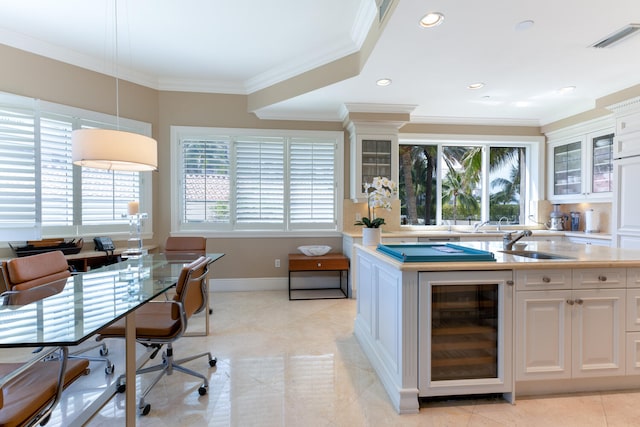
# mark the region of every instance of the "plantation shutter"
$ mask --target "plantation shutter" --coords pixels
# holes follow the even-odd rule
[[[36,126],[33,109],[13,106],[5,106],[0,104],[0,207],[0,240],[7,241],[16,240],[39,239],[41,234],[40,222],[38,217],[37,192],[39,181],[39,168],[37,168],[37,156],[35,140]]]
[[[290,221],[292,230],[304,224],[304,228],[334,228],[336,222],[335,177],[334,162],[336,146],[335,141],[319,141],[315,139],[295,138],[290,143]]]
[[[43,116],[40,121],[41,161],[42,221],[45,226],[73,226],[73,168],[71,156],[71,135],[73,128],[72,119],[61,116]]]
[[[229,141],[221,139],[212,141],[194,140],[182,140],[182,163],[183,172],[181,186],[184,201],[183,206],[182,223],[197,222],[207,222],[228,224],[230,220],[230,156]]]
[[[82,167],[82,224],[84,225],[120,222],[128,221],[124,216],[128,211],[128,202],[138,200],[140,185],[140,173],[136,172],[108,170]],[[112,127],[106,124],[84,121],[82,128],[97,128],[108,129]]]
[[[276,138],[263,137],[265,138],[241,138],[236,143],[236,211],[237,223],[240,228],[263,228],[284,229],[284,180],[285,176],[284,165],[284,139],[280,137]]]

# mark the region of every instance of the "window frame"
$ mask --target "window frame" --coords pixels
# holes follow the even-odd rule
[[[171,162],[171,179],[170,198],[179,202],[171,204],[171,235],[188,235],[196,232],[205,236],[228,237],[251,237],[304,236],[308,237],[319,236],[341,236],[344,184],[344,131],[319,131],[272,129],[232,128],[181,126],[171,126]],[[276,227],[249,227],[235,225],[235,194],[233,187],[235,180],[235,150],[230,149],[230,177],[232,189],[230,199],[230,222],[224,225],[207,222],[186,224],[181,222],[181,212],[184,206],[184,197],[181,188],[183,160],[180,142],[185,139],[205,140],[210,139],[223,139],[240,137],[265,138],[282,137],[286,139],[305,138],[321,138],[330,139],[335,142],[334,161],[334,191],[335,201],[334,210],[335,224],[330,228],[298,226],[290,223],[290,194],[291,184],[289,172],[290,148],[289,141],[285,142],[284,191],[284,202],[285,206],[283,224]]]
[[[50,226],[42,223],[42,203],[41,160],[42,140],[41,119],[68,121],[72,129],[97,125],[101,128],[110,129],[121,129],[142,134],[151,137],[151,124],[135,120],[118,117],[106,114],[22,96],[4,92],[0,92],[0,103],[9,110],[16,109],[27,109],[33,116],[34,124],[33,147],[36,165],[34,172],[35,186],[35,213],[37,233],[32,235],[27,233],[4,233],[4,237],[0,243],[0,247],[8,247],[9,242],[32,240],[49,237],[78,238],[107,234],[115,238],[128,238],[130,226],[127,219],[111,223],[103,223],[87,225],[81,225],[77,220],[82,217],[81,205],[82,193],[81,179],[82,167],[72,165],[72,189],[73,195],[72,212],[72,225],[58,225]],[[143,237],[152,238],[152,179],[151,172],[142,172],[139,176],[140,188],[138,195],[140,205],[149,214],[149,219],[144,224]]]
[[[526,160],[526,195],[525,210],[522,214],[525,220],[523,225],[537,225],[537,203],[544,199],[544,165],[544,158],[545,140],[544,136],[463,135],[455,134],[400,134],[398,140],[398,147],[405,145],[428,145],[437,146],[438,157],[442,158],[443,146],[483,146],[483,171],[488,171],[489,154],[487,150],[491,147],[513,147],[517,146],[527,148],[528,154]],[[440,227],[444,224],[442,218],[442,180],[438,179],[437,184],[437,196],[438,204],[436,210],[437,225],[401,225],[401,228],[407,229]],[[481,222],[489,219],[489,187],[488,183],[489,177],[488,173],[483,173],[482,179],[481,216]],[[397,169],[395,179],[399,183],[399,171]]]

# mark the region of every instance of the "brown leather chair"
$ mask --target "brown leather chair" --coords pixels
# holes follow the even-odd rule
[[[168,236],[165,242],[164,254],[168,260],[177,259],[183,259],[187,255],[206,255],[206,238],[195,236]],[[206,316],[206,329],[205,334],[192,334],[192,336],[205,335],[205,336],[209,334],[208,324],[209,320],[208,316]],[[209,306],[208,313],[212,314],[212,309]]]
[[[2,261],[2,272],[7,291],[22,291],[43,285],[61,282],[65,282],[71,275],[67,261],[64,255],[61,251],[53,251]],[[98,345],[80,350],[69,355],[70,358],[75,358],[87,351],[99,347],[100,357],[83,355],[80,357],[95,361],[102,361],[106,362],[105,372],[108,376],[114,372],[114,364],[106,357],[108,350],[105,344],[102,343]]]
[[[67,261],[64,255],[61,251],[54,251],[2,261],[2,269],[3,277],[8,291],[19,291],[64,279],[65,280],[71,275]]]
[[[0,426],[5,427],[43,425],[48,421],[51,413],[60,399],[62,391],[80,376],[89,372],[89,360],[83,359],[67,360],[67,350],[63,348],[52,348],[41,353],[35,358],[26,363],[0,363]],[[56,356],[55,360],[51,360],[51,356]]]
[[[171,237],[171,236],[166,239],[164,253],[168,255],[177,254],[186,254],[205,255],[206,249],[206,238],[202,237],[186,236],[181,236]]]
[[[197,389],[200,395],[206,394],[208,390],[208,380],[206,376],[181,365],[182,363],[206,356],[211,367],[216,365],[217,359],[212,357],[210,351],[174,361],[173,352],[173,343],[183,335],[187,328],[189,318],[195,313],[206,307],[207,300],[206,295],[207,291],[206,280],[209,270],[209,266],[212,262],[211,258],[202,256],[194,261],[182,267],[176,286],[176,293],[172,301],[152,301],[135,310],[136,339],[139,343],[150,349],[147,361],[152,358],[166,345],[166,350],[162,354],[163,363],[151,367],[138,369],[136,373],[141,374],[160,371],[140,397],[138,408],[141,415],[147,415],[150,410],[150,404],[145,403],[145,398],[156,383],[165,375],[171,375],[175,369],[203,380],[203,384]],[[100,331],[99,339],[110,338],[125,338],[125,320],[120,320]],[[118,391],[124,392],[123,377],[120,377]]]

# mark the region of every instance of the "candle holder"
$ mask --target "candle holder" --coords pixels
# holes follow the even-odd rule
[[[124,258],[130,258],[145,255],[149,252],[143,248],[142,231],[143,221],[148,217],[146,213],[136,213],[127,215],[129,221],[129,236],[127,248],[121,255]]]

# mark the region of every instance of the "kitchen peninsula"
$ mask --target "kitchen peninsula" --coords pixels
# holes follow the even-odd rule
[[[514,403],[517,395],[637,388],[640,384],[640,251],[570,243],[562,241],[527,241],[526,252],[519,254],[503,252],[503,242],[415,243],[406,245],[429,245],[442,247],[445,251],[456,252],[460,247],[489,252],[493,261],[403,262],[382,253],[374,247],[354,245],[355,257],[352,261],[358,288],[357,311],[354,332],[399,413],[413,413],[419,410],[419,398],[487,393],[498,393]]]

